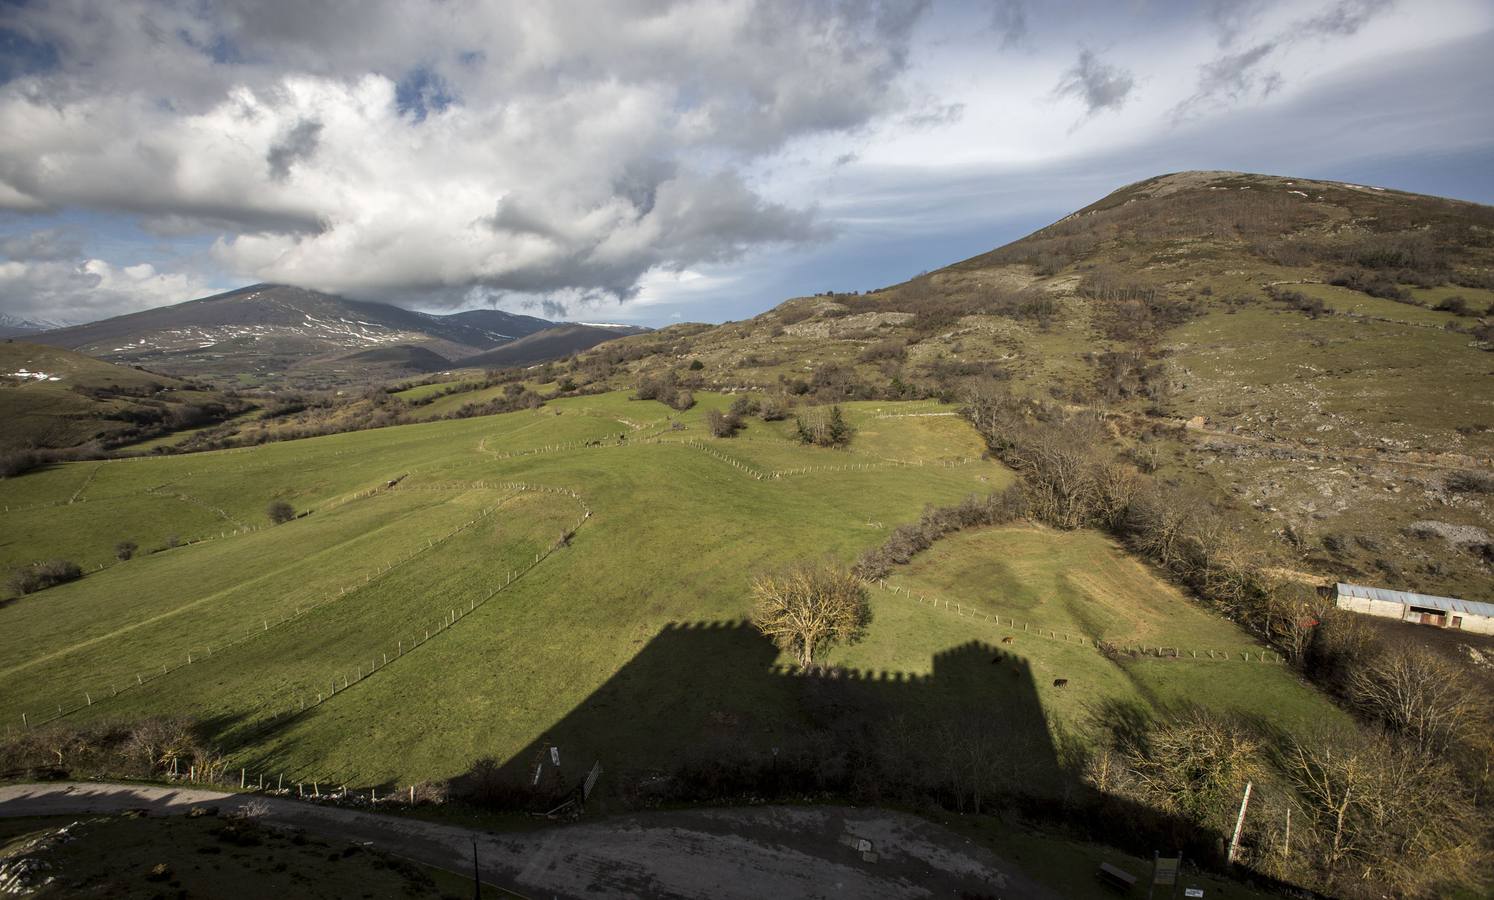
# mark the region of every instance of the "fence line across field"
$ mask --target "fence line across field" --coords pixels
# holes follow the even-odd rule
[[[519,570],[510,570],[503,583],[479,599],[469,597],[469,608],[465,612],[458,607],[450,608],[434,629],[424,629],[421,636],[412,639],[407,650],[403,640],[396,641],[391,655],[388,647],[371,658],[366,671],[359,662],[351,675],[345,670],[334,675],[327,683],[329,690],[325,692],[311,691],[304,697],[297,697],[297,707],[268,717],[252,730],[251,734],[274,726],[280,722],[320,705],[424,645],[433,638],[448,630],[457,622],[479,609],[548,558],[552,553],[566,545],[592,515],[590,507],[572,489],[538,485],[524,485],[531,490],[563,495],[573,498],[582,508],[583,512],[574,525],[566,531],[542,553],[536,555],[535,559]],[[313,692],[316,696],[315,700],[308,699]]]
[[[23,727],[34,727],[46,724],[133,689],[143,688],[145,684],[194,664],[195,660],[260,637],[360,590],[397,568],[406,564],[481,522],[506,503],[525,492],[551,493],[568,496],[580,505],[583,512],[577,522],[543,553],[517,574],[511,570],[502,587],[506,587],[565,543],[592,514],[591,507],[572,489],[522,482],[453,482],[440,488],[426,487],[419,488],[448,490],[501,489],[511,492],[446,534],[431,539],[414,551],[363,576],[361,580],[316,603],[298,608],[292,613],[273,621],[263,617],[261,627],[218,645],[206,644],[201,653],[188,649],[184,662],[163,664],[159,672],[153,669],[148,674],[136,672],[135,681],[108,685],[102,690],[82,690],[83,702],[56,704],[56,712],[34,719],[27,713],[22,714]],[[448,621],[437,629],[437,634],[461,618],[457,610],[452,610]],[[374,489],[354,493],[362,495],[380,490]],[[497,590],[483,598],[485,603]],[[343,673],[344,685],[349,684]]]

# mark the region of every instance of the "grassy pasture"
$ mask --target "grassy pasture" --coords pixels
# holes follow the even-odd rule
[[[1454,428],[1494,420],[1494,398],[1474,388],[1488,379],[1486,354],[1470,349],[1468,335],[1405,323],[1408,316],[1454,317],[1388,301],[1373,301],[1384,304],[1402,320],[1392,322],[1337,316],[1320,317],[1307,329],[1303,313],[1249,306],[1233,314],[1212,312],[1172,332],[1181,345],[1168,362],[1179,386],[1171,405],[1181,416],[1204,415],[1219,425],[1302,440],[1327,447],[1372,448],[1385,441],[1399,449],[1487,451],[1494,443],[1491,433],[1459,434]],[[1240,335],[1250,335],[1248,346],[1240,344]]]
[[[1343,287],[1323,284],[1304,284],[1293,288],[1304,294],[1321,299],[1336,313],[1353,314],[1398,322],[1410,325],[1439,328],[1451,322],[1456,322],[1458,317],[1451,313],[1427,308],[1436,303],[1430,303],[1425,307],[1372,296]],[[1415,294],[1428,293],[1436,297],[1443,288]]]
[[[754,571],[821,553],[848,560],[924,508],[1005,486],[1011,473],[980,456],[979,439],[936,404],[847,404],[858,437],[850,452],[803,447],[789,439],[790,423],[753,423],[735,440],[710,439],[703,413],[732,399],[710,394],[686,414],[617,393],[557,401],[537,411],[367,431],[237,450],[122,462],[67,464],[0,483],[6,514],[6,560],[48,557],[57,546],[100,562],[118,538],[155,529],[208,540],[106,567],[75,582],[0,606],[0,720],[9,728],[89,694],[95,702],[70,715],[100,718],[190,712],[216,723],[233,764],[301,779],[377,784],[456,775],[481,756],[510,761],[546,735],[563,735],[568,755],[605,757],[608,768],[656,766],[677,742],[705,739],[757,746],[804,725],[803,687],[774,667],[787,662],[740,624],[750,610],[747,582]],[[1013,529],[956,537],[898,576],[942,589],[975,584],[970,600],[1000,597],[1017,609],[1167,643],[1206,638],[1218,646],[1244,646],[1244,637],[1190,605],[1097,537]],[[1032,705],[1022,680],[989,681],[982,648],[1002,633],[878,590],[872,631],[865,643],[837,652],[834,662],[876,674],[875,690],[898,694],[907,678],[927,688],[923,715],[936,718],[974,703]],[[1080,729],[1086,702],[1098,697],[1166,695],[1173,682],[1115,666],[1083,646],[1031,641],[1018,648],[1050,720]],[[1271,691],[1304,691],[1290,703],[1326,716],[1333,710],[1276,670],[1220,663],[1210,672],[1244,672]],[[264,505],[282,497],[308,515],[282,526],[265,526]],[[572,539],[533,565],[586,508],[592,511]],[[577,493],[514,492],[508,483],[550,486]],[[349,686],[300,711],[344,675]],[[722,458],[737,459],[775,477],[756,478]],[[109,696],[166,664],[170,673]],[[1065,692],[1044,688],[1055,676],[1074,679]]]
[[[437,393],[461,382],[454,380],[419,385],[391,394],[405,401],[412,401],[419,400]]]
[[[1313,724],[1348,722],[1345,716],[1280,664],[1257,662],[1258,645],[1232,623],[1206,612],[1102,535],[1089,531],[1061,532],[1035,527],[1003,527],[956,534],[942,541],[887,580],[913,594],[961,605],[967,611],[1016,621],[1015,626],[962,617],[955,611],[923,605],[903,592],[878,592],[877,615],[890,626],[875,644],[845,650],[847,663],[865,665],[888,650],[880,642],[897,642],[901,658],[911,659],[925,652],[927,634],[956,631],[997,644],[1008,635],[1013,643],[1003,646],[1029,666],[1045,712],[1073,730],[1083,731],[1089,709],[1104,699],[1139,701],[1144,704],[1189,702],[1259,716],[1287,729]],[[1118,645],[1178,648],[1182,659],[1137,658],[1111,662],[1089,646],[1038,635],[1039,631],[1109,641]],[[1230,654],[1230,659],[1208,660],[1207,650]],[[1056,677],[1070,680],[1066,687],[1053,687]]]

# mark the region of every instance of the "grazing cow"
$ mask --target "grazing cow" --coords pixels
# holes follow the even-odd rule
[[[1058,688],[1066,686],[1069,680],[1065,678],[1056,678],[1053,682],[1053,687]]]
[[[1014,639],[1012,636],[1006,636],[1001,639],[1001,643],[1006,644],[1013,643]]]

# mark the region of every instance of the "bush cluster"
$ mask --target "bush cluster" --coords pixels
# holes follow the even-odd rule
[[[7,583],[11,592],[16,595],[25,595],[34,593],[56,585],[76,580],[82,577],[82,568],[72,561],[55,559],[14,570]]]
[[[818,409],[796,416],[796,432],[800,442],[824,447],[841,448],[848,446],[855,432],[854,428],[845,421],[841,408],[837,405],[830,407],[828,412]]]
[[[927,507],[917,522],[896,527],[883,544],[864,553],[857,562],[854,572],[861,577],[874,580],[886,577],[893,566],[905,564],[946,535],[965,529],[1008,523],[1021,517],[1025,510],[1025,503],[1020,486],[1015,486],[984,496],[970,495],[956,505],[945,507]]]
[[[727,438],[734,437],[744,426],[742,419],[739,415],[730,412],[724,413],[718,410],[709,410],[706,415],[706,422],[711,435],[718,438]]]
[[[656,400],[679,411],[685,411],[694,406],[695,400],[692,392],[682,385],[678,375],[671,371],[659,376],[646,376],[639,380],[635,389],[634,398],[640,400]]]
[[[28,774],[103,779],[160,777],[175,771],[184,774],[194,766],[201,781],[211,781],[225,775],[223,756],[207,746],[197,722],[186,718],[157,717],[131,722],[98,722],[76,725],[53,724],[23,731],[8,732],[0,741],[0,771]]]
[[[1301,292],[1273,286],[1266,289],[1272,299],[1292,309],[1305,313],[1310,318],[1315,319],[1332,313],[1321,298],[1311,297]]]
[[[1450,472],[1445,479],[1445,484],[1448,490],[1460,493],[1472,493],[1489,494],[1494,493],[1494,474],[1470,470]]]
[[[1337,274],[1330,279],[1329,283],[1372,296],[1399,301],[1407,301],[1410,297],[1409,293],[1398,285],[1393,279],[1382,273],[1367,271],[1363,269],[1348,269]]]

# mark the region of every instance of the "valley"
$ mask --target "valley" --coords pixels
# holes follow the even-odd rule
[[[1349,578],[1484,600],[1489,582],[1490,367],[1485,319],[1464,312],[1488,299],[1484,212],[1414,197],[1402,203],[1468,238],[1394,275],[1399,302],[1341,286],[1336,261],[1363,241],[1313,224],[1364,214],[1357,189],[1226,173],[1188,173],[1134,186],[1019,243],[878,292],[797,298],[747,321],[629,333],[602,326],[549,326],[482,351],[474,368],[414,372],[454,342],[337,318],[120,343],[108,355],[196,372],[244,364],[222,347],[259,345],[258,390],[182,380],[33,344],[3,344],[26,374],[0,398],[77,404],[74,381],[149,382],[151,405],[223,397],[222,421],[149,433],[111,452],[50,456],[0,483],[0,570],[64,574],[0,603],[0,706],[8,768],[304,794],[408,798],[407,814],[502,821],[559,809],[598,815],[725,801],[853,802],[951,814],[977,831],[993,809],[1021,810],[1022,824],[981,839],[1110,859],[1136,869],[1159,841],[1206,861],[1246,780],[1260,793],[1240,851],[1257,879],[1345,885],[1315,854],[1335,826],[1313,779],[1352,777],[1306,762],[1413,753],[1357,688],[1356,668],[1412,659],[1463,686],[1487,683],[1482,639],[1457,634],[1428,663],[1411,625],[1371,638],[1316,590]],[[812,666],[761,629],[760,576],[796,563],[836,570],[851,564],[865,613],[852,638],[824,642]],[[1429,780],[1481,777],[1452,763],[1376,789],[1407,824],[1425,813],[1474,829],[1476,801],[1456,791],[1425,807]],[[1465,830],[1421,837],[1425,865],[1395,877],[1474,883]],[[115,412],[57,406],[30,413],[39,428],[78,422],[64,450]],[[1486,752],[1481,712],[1470,704],[1435,746]],[[1256,232],[1315,249],[1288,267]],[[1193,193],[1248,190],[1247,201],[1199,207]],[[1287,809],[1299,810],[1297,849],[1280,840]],[[278,352],[310,382],[279,381]],[[1413,241],[1395,205],[1390,243]],[[1399,826],[1355,820],[1356,836]],[[1235,232],[1206,225],[1233,209]],[[1366,849],[1358,865],[1389,865]]]

